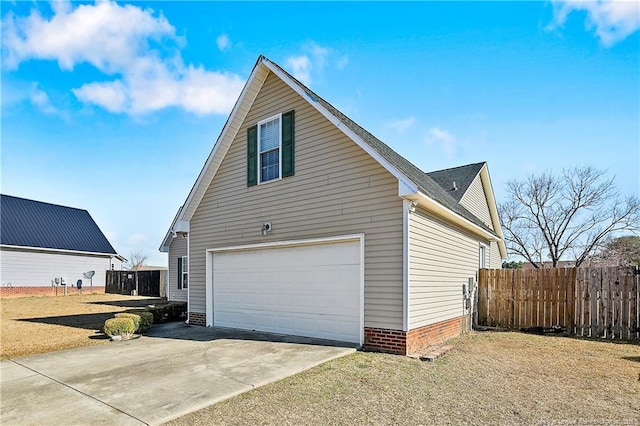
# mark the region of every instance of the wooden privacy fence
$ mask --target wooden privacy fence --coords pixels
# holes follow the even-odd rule
[[[105,293],[131,295],[135,291],[136,295],[144,296],[161,297],[161,270],[123,271],[108,270],[106,276]]]
[[[565,328],[568,334],[577,336],[632,340],[640,338],[640,278],[637,268],[562,268],[525,270],[519,269],[479,269],[477,308],[477,320],[479,325],[503,327],[512,329],[533,328]]]

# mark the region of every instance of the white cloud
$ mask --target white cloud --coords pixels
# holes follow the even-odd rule
[[[122,82],[118,81],[99,83],[97,82],[85,84],[79,88],[71,90],[74,94],[81,102],[88,103],[93,103],[101,106],[111,112],[120,113],[126,111],[127,93],[127,89]]]
[[[441,127],[437,126],[429,129],[425,138],[426,143],[430,145],[440,145],[444,153],[449,157],[453,155],[455,151],[456,143],[456,139],[448,130],[440,128]]]
[[[291,69],[292,75],[306,85],[311,85],[311,70],[313,66],[308,56],[304,55],[294,56],[287,58],[286,63],[287,67]]]
[[[286,59],[286,65],[292,72],[293,76],[308,86],[312,84],[312,77],[320,74],[326,67],[329,62],[338,69],[342,69],[348,64],[348,56],[342,56],[333,61],[336,52],[333,49],[321,46],[314,42],[309,42],[302,46],[302,54],[291,56]]]
[[[29,94],[29,99],[32,105],[42,112],[46,114],[59,114],[58,109],[53,106],[47,93],[41,89],[39,87],[37,83],[33,83],[30,89]]]
[[[575,11],[584,11],[587,15],[586,25],[587,29],[594,29],[595,33],[600,39],[604,46],[610,46],[618,42],[623,40],[640,29],[640,2],[634,1],[609,1],[597,0],[585,1],[564,0],[553,2],[554,18],[552,23],[547,28],[552,30],[562,26],[566,21],[568,15]]]
[[[221,34],[221,35],[217,37],[216,41],[218,49],[222,51],[230,47],[230,40],[226,34]]]
[[[399,133],[403,133],[414,125],[416,121],[414,117],[412,116],[411,116],[404,119],[399,119],[395,120],[390,123],[389,124],[389,128],[390,127]]]
[[[211,71],[184,63],[177,46],[181,40],[176,36],[174,27],[161,15],[155,16],[153,10],[107,2],[98,2],[93,5],[79,5],[74,9],[70,3],[53,2],[54,15],[49,19],[43,19],[36,10],[27,17],[6,16],[3,20],[3,62],[8,69],[17,68],[21,62],[29,60],[56,60],[61,69],[71,71],[79,63],[89,63],[104,74],[117,77],[113,81],[88,82],[72,91],[81,102],[98,105],[112,112],[121,113],[142,114],[169,107],[178,107],[197,114],[225,114],[231,109],[243,85],[242,79],[234,74]]]

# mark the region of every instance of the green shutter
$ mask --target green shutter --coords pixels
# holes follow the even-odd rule
[[[293,176],[295,171],[294,164],[294,156],[295,152],[294,145],[294,111],[293,111],[282,114],[282,177]]]
[[[177,287],[178,289],[182,289],[182,257],[178,257],[177,260]]]
[[[252,186],[257,185],[257,126],[254,126],[247,129],[247,186]]]

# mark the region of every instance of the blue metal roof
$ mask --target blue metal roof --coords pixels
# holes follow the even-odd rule
[[[55,249],[112,254],[116,255],[116,252],[92,218],[88,211],[84,210],[15,197],[2,194],[0,201],[0,244],[6,245]]]

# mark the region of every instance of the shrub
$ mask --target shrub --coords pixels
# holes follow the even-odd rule
[[[152,315],[153,317],[153,323],[159,323],[163,322],[164,318],[164,312],[161,306],[155,306],[153,307],[149,307],[148,310]]]
[[[134,332],[136,328],[133,319],[128,317],[122,318],[113,318],[106,320],[103,329],[105,334],[112,338],[116,336],[121,336],[122,339],[129,339]]]
[[[186,303],[184,302],[179,302],[175,303],[171,303],[169,306],[170,306],[170,311],[169,316],[171,320],[180,320],[181,318],[186,317]]]
[[[140,311],[136,314],[140,316],[140,325],[139,330],[141,333],[146,331],[150,329],[152,326],[154,322],[154,317],[152,313],[147,311]]]
[[[129,318],[133,320],[135,328],[134,332],[138,332],[140,328],[141,322],[141,316],[136,313],[117,313],[113,316],[116,318]]]

